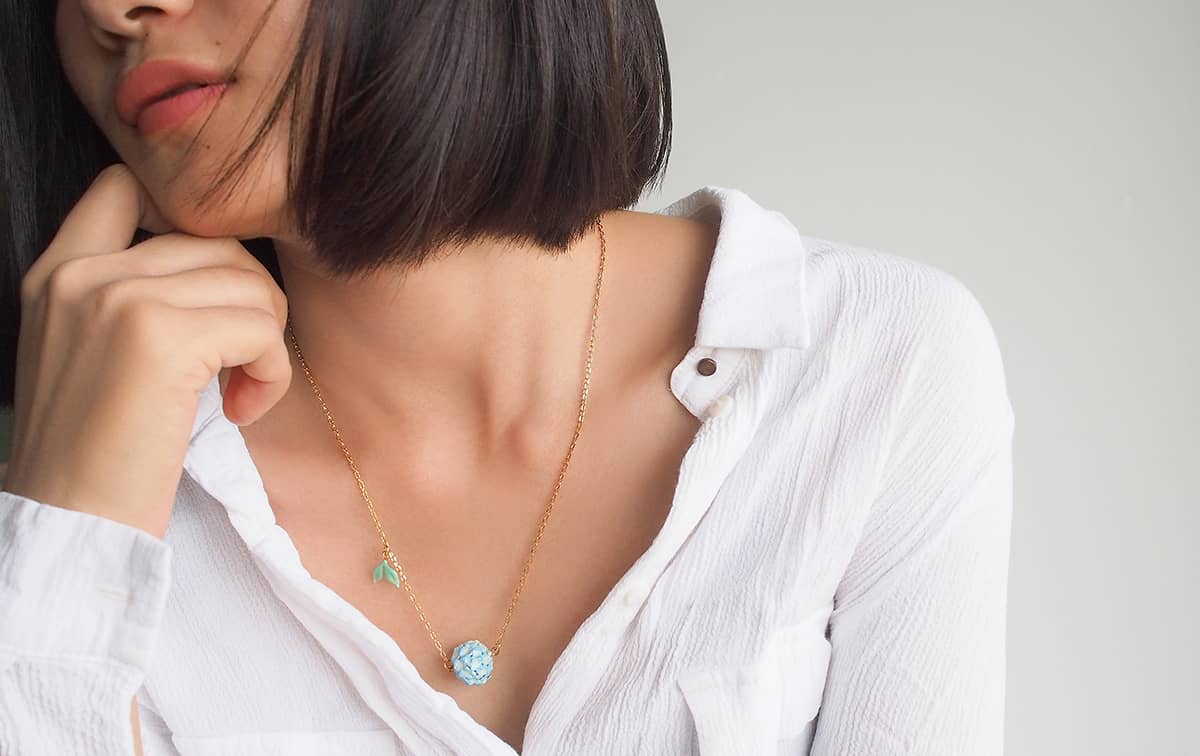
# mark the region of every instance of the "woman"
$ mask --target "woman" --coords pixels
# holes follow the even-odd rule
[[[5,48],[6,293],[5,400],[15,402],[13,449],[0,515],[3,602],[0,740],[21,753],[531,753],[768,754],[1001,753],[1012,420],[997,343],[978,301],[952,275],[896,255],[810,238],[741,191],[706,185],[654,214],[627,210],[664,170],[670,137],[670,90],[659,18],[651,2],[369,2],[307,5],[299,0],[61,0],[28,14],[8,5],[8,28],[29,27]]]

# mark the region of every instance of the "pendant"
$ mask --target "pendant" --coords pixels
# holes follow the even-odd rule
[[[454,672],[458,678],[468,685],[480,685],[486,683],[491,677],[493,670],[493,655],[490,649],[478,640],[469,640],[459,645],[454,649],[451,659]]]
[[[376,583],[385,578],[396,587],[400,587],[399,575],[386,558],[382,562],[373,569],[373,582]]]

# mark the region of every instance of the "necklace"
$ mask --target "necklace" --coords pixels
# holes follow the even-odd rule
[[[490,647],[475,638],[460,644],[448,655],[420,605],[409,583],[408,578],[388,540],[357,466],[342,437],[300,349],[289,315],[287,330],[301,366],[351,469],[382,543],[382,560],[372,571],[373,583],[385,580],[398,588],[404,588],[442,659],[444,668],[468,685],[482,685],[490,679],[515,607],[528,576],[537,547],[543,535],[582,429],[588,398],[602,278],[604,270],[606,246],[602,221],[597,220],[601,244],[599,268],[595,288],[586,362],[576,427],[545,511],[539,523],[513,595],[506,610],[496,641]]]

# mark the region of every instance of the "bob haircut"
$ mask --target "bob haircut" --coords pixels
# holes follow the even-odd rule
[[[287,196],[297,229],[314,248],[318,261],[335,276],[355,276],[391,263],[420,264],[434,249],[491,236],[563,250],[594,227],[601,212],[631,206],[664,172],[671,139],[670,77],[661,22],[653,0],[312,0],[297,40],[300,54],[291,62],[279,94],[245,151],[233,156],[214,185],[202,188],[202,202],[235,178],[291,101]],[[100,169],[120,160],[66,82],[54,41],[55,2],[0,0],[0,27],[9,30],[0,55],[0,295],[0,405],[13,405],[22,277]],[[283,287],[270,239],[243,241]]]

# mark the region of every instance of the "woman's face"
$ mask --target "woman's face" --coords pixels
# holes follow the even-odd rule
[[[247,144],[265,115],[293,58],[296,40],[306,11],[306,0],[141,0],[58,0],[56,23],[58,50],[69,82],[88,112],[122,159],[146,187],[164,217],[178,230],[205,236],[249,237],[280,234],[286,227],[287,114],[286,110],[253,156],[242,179],[229,184],[203,208],[198,208],[196,197]],[[223,90],[221,84],[260,23],[262,28]],[[164,89],[183,93],[164,97]]]

